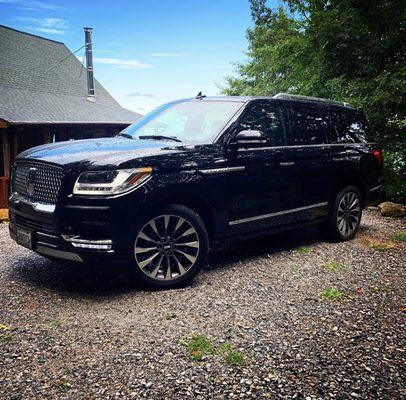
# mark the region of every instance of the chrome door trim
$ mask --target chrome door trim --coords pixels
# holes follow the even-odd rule
[[[320,203],[314,204],[308,206],[300,207],[292,209],[285,210],[273,213],[260,215],[255,216],[236,220],[230,221],[229,224],[230,226],[245,223],[263,219],[265,219],[290,213],[297,212],[309,209],[321,207],[328,205],[328,202],[324,202]]]
[[[236,151],[241,152],[249,151],[270,150],[285,149],[306,148],[314,148],[327,147],[325,148],[341,146],[359,147],[368,143],[340,143],[330,144],[324,143],[326,144],[302,145],[287,145],[281,146],[259,147],[255,148],[239,149]]]
[[[206,175],[212,174],[225,173],[233,172],[244,171],[245,170],[245,166],[238,166],[234,167],[229,167],[217,168],[205,169],[201,169],[198,171]]]

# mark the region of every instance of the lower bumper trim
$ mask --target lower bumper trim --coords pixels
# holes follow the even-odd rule
[[[38,245],[35,249],[35,251],[41,254],[48,256],[66,260],[73,261],[83,262],[83,260],[78,254],[71,252],[64,251],[50,248],[44,246]]]

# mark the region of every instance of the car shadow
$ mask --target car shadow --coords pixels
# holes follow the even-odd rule
[[[12,280],[58,293],[63,296],[80,298],[89,297],[102,300],[120,296],[130,292],[147,290],[136,283],[125,268],[117,265],[61,264],[44,258],[35,254],[24,255],[11,263],[9,277]],[[280,233],[243,241],[215,250],[210,253],[202,274],[202,279],[207,271],[215,272],[218,268],[225,268],[237,261],[242,262],[279,252],[292,250],[301,246],[309,246],[322,239],[316,228],[309,227],[292,232]],[[192,283],[193,287],[199,286],[199,280]]]
[[[113,265],[93,265],[78,263],[61,263],[47,259],[37,255],[28,255],[13,262],[9,276],[13,280],[29,285],[49,290],[70,297],[76,297],[109,298],[119,296],[135,290],[143,290],[140,286],[136,284],[124,267]]]
[[[297,248],[310,246],[313,244],[324,240],[316,227],[307,227],[298,230],[263,236],[234,243],[229,246],[215,250],[210,255],[206,269],[213,270],[220,268],[224,268],[233,263],[239,261],[249,261],[259,257],[287,251],[291,251]]]

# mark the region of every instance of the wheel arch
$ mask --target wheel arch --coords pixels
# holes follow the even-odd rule
[[[354,186],[360,191],[362,200],[362,206],[364,207],[366,203],[367,195],[367,186],[364,180],[361,176],[355,175],[354,176],[348,177],[342,180],[337,187],[335,192],[334,195],[335,196],[345,187],[350,185]]]
[[[165,205],[174,204],[181,205],[190,208],[198,214],[203,221],[207,230],[210,239],[214,238],[216,234],[217,228],[215,213],[208,200],[202,195],[191,190],[174,190],[160,195],[158,200],[157,198],[152,201],[152,206],[158,208]]]

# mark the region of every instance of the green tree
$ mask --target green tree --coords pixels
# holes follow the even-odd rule
[[[267,95],[279,92],[285,92],[324,97],[350,103],[365,112],[375,133],[376,140],[384,148],[386,192],[387,198],[397,201],[406,201],[406,62],[406,3],[401,0],[285,0],[284,5],[272,11],[265,0],[251,0],[251,12],[255,27],[247,31],[248,43],[247,62],[238,64],[236,68],[237,76],[227,78],[223,93],[230,95]]]

